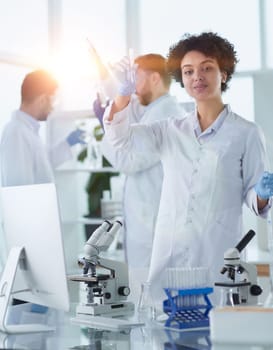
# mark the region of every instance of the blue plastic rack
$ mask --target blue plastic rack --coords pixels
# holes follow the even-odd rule
[[[208,295],[213,292],[213,288],[209,287],[204,288],[185,289],[169,288],[163,288],[168,297],[169,298],[163,301],[163,310],[169,317],[165,323],[165,327],[184,329],[205,327],[209,327],[209,319],[208,315],[213,306],[210,301]],[[186,300],[188,296],[188,300],[193,297],[196,297],[196,300],[201,301],[202,299],[202,303],[187,306],[185,305],[181,306],[181,300]]]

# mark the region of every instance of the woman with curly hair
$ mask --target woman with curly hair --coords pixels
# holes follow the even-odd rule
[[[164,172],[164,178],[159,211],[154,239],[152,256],[149,273],[149,278],[156,291],[165,269],[169,267],[193,267],[204,266],[208,268],[210,273],[210,283],[219,280],[224,253],[227,249],[236,245],[244,233],[242,222],[242,209],[244,202],[255,215],[265,217],[270,206],[269,199],[273,193],[273,174],[263,173],[265,165],[265,146],[263,134],[255,123],[248,121],[232,111],[231,107],[223,103],[222,94],[227,88],[238,60],[233,45],[227,40],[212,32],[205,32],[198,35],[186,35],[176,44],[170,48],[168,56],[168,65],[171,75],[177,79],[195,101],[195,109],[183,118],[171,118],[149,125],[130,126],[123,113],[126,108],[125,100],[116,99],[105,122],[105,130],[114,147],[125,147],[131,152],[148,152],[152,158],[154,154],[160,154]]]

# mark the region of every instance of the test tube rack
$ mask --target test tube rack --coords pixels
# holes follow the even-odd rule
[[[165,293],[169,298],[163,301],[163,310],[169,317],[165,323],[165,327],[171,328],[184,329],[196,328],[205,327],[209,327],[209,312],[213,307],[209,299],[208,294],[213,293],[213,288],[209,287],[203,288],[182,289],[174,288],[164,288]]]

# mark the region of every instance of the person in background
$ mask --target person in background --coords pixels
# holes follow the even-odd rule
[[[155,152],[149,153],[149,150],[132,155],[127,149],[113,149],[105,139],[103,139],[102,146],[103,154],[118,171],[126,175],[125,180],[123,198],[124,240],[125,252],[126,260],[130,268],[148,268],[150,264],[154,233],[161,193],[163,173],[159,155]],[[122,99],[126,99],[128,105],[125,112],[130,124],[148,125],[157,120],[161,120],[166,119],[171,116],[181,116],[185,113],[174,96],[170,96],[169,91],[171,82],[171,78],[167,70],[166,60],[162,55],[152,53],[137,57],[134,62],[135,66],[135,78],[131,82],[133,89],[129,91],[122,83],[118,88],[118,94]],[[123,74],[122,67],[127,59],[121,61],[115,69],[113,74],[117,81],[117,86]],[[99,110],[96,105],[95,111],[99,114]]]
[[[3,130],[1,141],[0,150],[1,178],[2,186],[10,186],[36,184],[54,182],[53,168],[72,157],[70,147],[78,143],[84,143],[81,138],[83,131],[77,130],[71,132],[65,140],[47,150],[39,136],[40,122],[46,121],[49,114],[52,110],[55,96],[58,85],[55,79],[47,72],[43,70],[35,70],[25,76],[21,86],[21,103],[20,107],[14,114]]]
[[[255,123],[248,121],[232,111],[231,107],[223,102],[222,93],[226,90],[234,72],[237,61],[237,54],[232,43],[213,32],[205,32],[198,35],[186,35],[177,43],[170,48],[168,56],[169,71],[195,101],[196,108],[183,119],[174,118],[158,121],[151,124],[131,125],[127,112],[130,101],[130,93],[134,91],[126,79],[123,84],[128,87],[127,95],[116,98],[104,120],[105,134],[108,140],[116,150],[125,150],[133,157],[138,153],[153,154],[155,159],[162,161],[164,177],[148,280],[151,282],[153,297],[162,302],[163,297],[162,280],[166,269],[172,267],[207,267],[210,274],[209,281],[212,285],[219,279],[225,250],[237,244],[243,235],[242,214],[243,202],[257,216],[265,217],[271,205],[270,197],[273,193],[273,174],[265,173],[265,144],[262,132]],[[128,64],[125,71],[131,71]]]
[[[38,184],[54,182],[53,168],[72,157],[70,147],[78,143],[83,143],[81,137],[83,132],[79,130],[72,131],[67,138],[48,150],[46,148],[39,135],[40,122],[46,121],[52,109],[56,92],[58,85],[55,79],[47,72],[43,70],[35,70],[25,76],[21,86],[21,104],[19,109],[15,111],[11,119],[4,128],[1,139],[0,150],[1,184],[3,187],[8,186],[14,186]],[[47,309],[33,303],[32,310],[42,312]],[[19,300],[13,299],[13,304],[23,303]],[[4,249],[1,254],[5,255]]]

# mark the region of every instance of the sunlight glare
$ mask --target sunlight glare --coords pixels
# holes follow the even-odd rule
[[[83,45],[79,45],[76,47],[64,49],[57,55],[51,57],[46,64],[46,69],[52,73],[55,76],[59,83],[61,85],[84,79],[93,82],[98,80],[98,72],[96,64],[89,53],[87,44]]]

